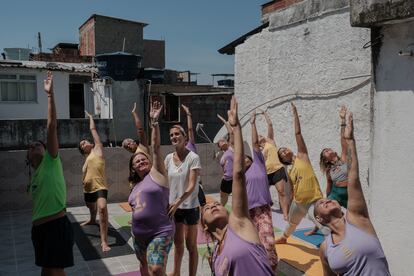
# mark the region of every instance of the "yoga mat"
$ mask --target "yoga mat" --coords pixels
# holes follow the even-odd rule
[[[303,272],[308,276],[318,276],[323,275],[323,271],[322,264],[319,257],[319,249],[315,248],[308,244],[295,238],[290,237],[287,244],[276,244],[277,253],[279,258],[283,261],[291,265],[297,269]]]
[[[127,212],[132,212],[131,206],[130,206],[128,202],[121,202],[123,203],[119,203],[119,206],[124,210]]]
[[[126,215],[114,216],[113,218],[118,224],[119,226],[124,227],[131,227],[131,224],[128,223],[132,218],[131,214],[124,214]]]
[[[298,230],[293,233],[293,235],[300,239],[312,244],[319,248],[321,243],[324,241],[324,235],[318,230],[319,231],[315,234],[310,236],[305,236],[304,233],[313,229],[314,228],[307,228],[309,229]]]
[[[122,237],[109,223],[108,230],[108,243],[111,248],[111,250],[107,252],[102,252],[101,245],[100,234],[98,225],[90,225],[82,226],[77,222],[71,224],[72,225],[74,232],[75,241],[85,261],[114,257],[126,255],[134,254],[134,252],[127,242]]]

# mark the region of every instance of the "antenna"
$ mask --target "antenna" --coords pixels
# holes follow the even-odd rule
[[[122,53],[123,52],[125,51],[125,45],[126,39],[124,36],[123,41]]]
[[[41,34],[42,33],[38,32],[38,42],[39,54],[43,53],[42,52],[42,47]]]

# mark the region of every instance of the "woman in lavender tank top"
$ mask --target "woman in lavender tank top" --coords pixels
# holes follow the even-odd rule
[[[261,244],[257,230],[249,215],[245,175],[245,169],[243,143],[241,128],[237,113],[237,103],[234,96],[231,101],[230,109],[228,112],[228,121],[233,129],[234,139],[233,185],[232,208],[230,216],[226,209],[218,202],[208,203],[203,207],[202,216],[202,223],[206,232],[217,243],[210,259],[210,264],[214,276],[231,275],[243,276],[260,275],[274,275],[268,259],[264,246]]]
[[[140,269],[141,275],[165,275],[165,270],[169,251],[172,245],[174,232],[174,226],[168,215],[169,199],[169,189],[166,170],[162,161],[160,151],[160,144],[158,118],[162,108],[159,102],[154,102],[151,107],[150,116],[152,124],[152,134],[151,136],[153,148],[152,161],[149,155],[143,151],[136,153],[131,157],[129,166],[130,170],[129,180],[134,183],[134,187],[129,197],[129,203],[133,209],[132,218],[132,233],[134,237],[134,246],[137,257],[140,262]]]
[[[353,132],[353,121],[352,112],[348,116],[348,122],[344,134],[348,147],[348,209],[346,214],[343,213],[339,204],[336,200],[326,199],[320,199],[316,202],[314,212],[315,217],[318,222],[330,228],[331,233],[322,244],[320,248],[320,256],[324,270],[324,275],[349,275],[368,276],[372,275],[379,276],[386,276],[390,275],[386,258],[374,228],[370,220],[359,177],[358,161],[355,142]]]

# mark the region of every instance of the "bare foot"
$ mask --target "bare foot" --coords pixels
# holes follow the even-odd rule
[[[312,229],[312,230],[305,232],[304,235],[307,236],[315,235],[317,231],[316,231]]]
[[[87,220],[89,221],[86,221],[80,224],[80,226],[93,225],[97,225],[99,224],[95,221]]]
[[[277,244],[286,244],[287,242],[287,238],[286,238],[283,236],[279,238],[274,242]]]
[[[111,248],[109,247],[107,243],[103,243],[101,244],[102,250],[103,252],[107,252],[111,250]]]

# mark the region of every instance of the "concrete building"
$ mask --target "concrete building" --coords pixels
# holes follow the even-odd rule
[[[79,47],[81,56],[94,56],[108,53],[121,51],[142,56],[144,67],[152,67],[162,69],[165,67],[165,42],[161,40],[144,40],[144,27],[149,25],[145,23],[106,16],[93,14],[79,27],[80,46]]]
[[[371,31],[371,40],[369,44],[372,55],[372,69],[373,77],[372,81],[371,132],[370,193],[370,213],[388,260],[392,275],[413,275],[414,265],[410,256],[414,256],[414,243],[412,238],[413,226],[411,201],[414,194],[414,188],[411,184],[414,178],[414,142],[414,47],[414,2],[410,0],[385,1],[377,0],[351,0],[351,24],[356,27],[368,27]]]
[[[182,104],[188,106],[192,112],[193,126],[195,133],[198,123],[206,134],[204,135],[200,131],[200,135],[195,134],[196,143],[208,143],[209,141],[205,138],[200,137],[207,135],[209,139],[213,139],[215,135],[223,125],[221,121],[215,115],[219,114],[226,117],[232,95],[233,95],[233,88],[218,88],[207,85],[166,84],[157,84],[151,86],[151,97],[162,102],[164,113],[162,117],[162,122],[160,126],[161,138],[162,145],[170,145],[169,134],[169,130],[172,125],[180,124],[187,130],[187,123],[185,114],[181,107]]]

